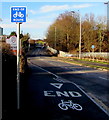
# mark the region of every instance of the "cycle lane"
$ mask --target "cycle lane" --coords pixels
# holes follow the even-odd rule
[[[44,90],[44,98],[45,96],[47,100],[50,108],[54,108],[59,115],[61,111],[62,116],[66,116],[70,119],[79,120],[83,119],[86,120],[96,120],[100,119],[103,120],[107,120],[108,118],[108,116],[90,99],[79,89],[73,84],[70,83],[54,82],[52,84],[55,83],[53,84],[58,84],[62,85],[60,89],[59,89],[56,87],[55,89],[51,88],[50,90],[46,90],[46,93]],[[55,86],[52,85],[54,88]],[[49,84],[50,86],[51,84],[51,83]],[[59,116],[61,116],[60,114]]]
[[[60,119],[67,120],[82,120],[80,119],[89,120],[96,120],[100,119],[101,120],[105,120],[109,119],[109,116],[102,110],[90,99],[85,95],[83,91],[82,91],[74,84],[62,78],[58,78],[58,76],[52,74],[47,72],[45,69],[45,71],[39,67],[35,66],[31,66],[32,70],[32,75],[30,76],[29,87],[28,94],[29,92],[29,97],[28,104],[29,102],[27,109],[29,108],[29,112],[33,111],[32,112],[33,117],[35,114],[41,117],[47,118],[49,120],[62,120]]]

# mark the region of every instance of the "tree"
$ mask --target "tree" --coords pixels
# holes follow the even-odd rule
[[[17,38],[17,35],[15,31],[14,31],[10,33],[10,38],[12,36],[16,36]]]
[[[79,22],[76,15],[76,18],[75,16],[73,17],[71,12],[66,12],[64,13],[59,15],[59,16],[53,24],[49,27],[46,38],[47,38],[47,42],[53,47],[55,46],[55,41],[56,43],[56,48],[58,48],[59,49],[67,52],[73,49],[75,49],[76,45],[77,46],[79,39],[79,33],[78,35],[79,27]],[[56,31],[55,29],[56,27]]]
[[[67,12],[64,13],[59,15],[52,25],[49,26],[46,36],[47,39],[46,40],[48,44],[52,47],[58,49],[56,50],[61,50],[67,52],[78,52],[79,50],[80,28],[79,30],[80,26],[79,15],[78,13],[72,14],[72,12],[65,11]],[[108,40],[105,33],[106,33],[106,25],[105,18],[103,17],[97,17],[100,19],[95,19],[95,18],[94,14],[90,13],[92,14],[86,14],[84,17],[81,22],[82,29],[81,38],[81,48],[82,52],[91,52],[92,50],[91,46],[94,45],[95,45],[95,51],[108,51],[105,46],[106,46],[106,43],[108,43]]]
[[[106,33],[106,23],[105,25],[106,21],[106,18],[101,16],[100,16],[96,19],[98,19],[97,22],[96,29],[97,27],[97,36],[98,40],[97,38],[98,42],[98,46],[99,52],[102,52],[103,51],[102,47],[103,49],[103,45],[104,37]]]
[[[21,41],[22,50],[25,52],[29,51],[28,50],[28,41],[30,38],[30,37],[29,33],[28,33],[24,35],[20,35],[22,36]]]

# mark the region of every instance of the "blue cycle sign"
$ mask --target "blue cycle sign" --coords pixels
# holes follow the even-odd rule
[[[26,22],[26,7],[24,6],[15,6],[11,7],[11,22]]]
[[[96,46],[92,45],[91,48],[94,49],[95,47]]]

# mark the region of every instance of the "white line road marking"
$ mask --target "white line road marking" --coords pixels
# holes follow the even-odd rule
[[[52,78],[55,80],[59,82],[68,83],[70,83],[70,81],[63,79],[62,78],[58,76],[57,78]]]
[[[107,80],[109,79],[102,77],[98,77],[105,80]]]
[[[59,89],[61,88],[63,84],[61,83],[50,83],[50,84]]]
[[[57,78],[59,77],[55,74],[45,69],[44,69],[41,67],[29,61],[29,63],[32,63],[32,65],[48,73],[53,75]]]

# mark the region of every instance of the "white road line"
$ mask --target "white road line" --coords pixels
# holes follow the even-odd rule
[[[98,77],[105,80],[107,80],[109,79],[102,77]]]
[[[42,70],[48,73],[53,75],[57,78],[59,77],[55,74],[47,70],[46,70],[39,66],[29,61],[31,63],[32,63],[33,66],[37,67]]]

